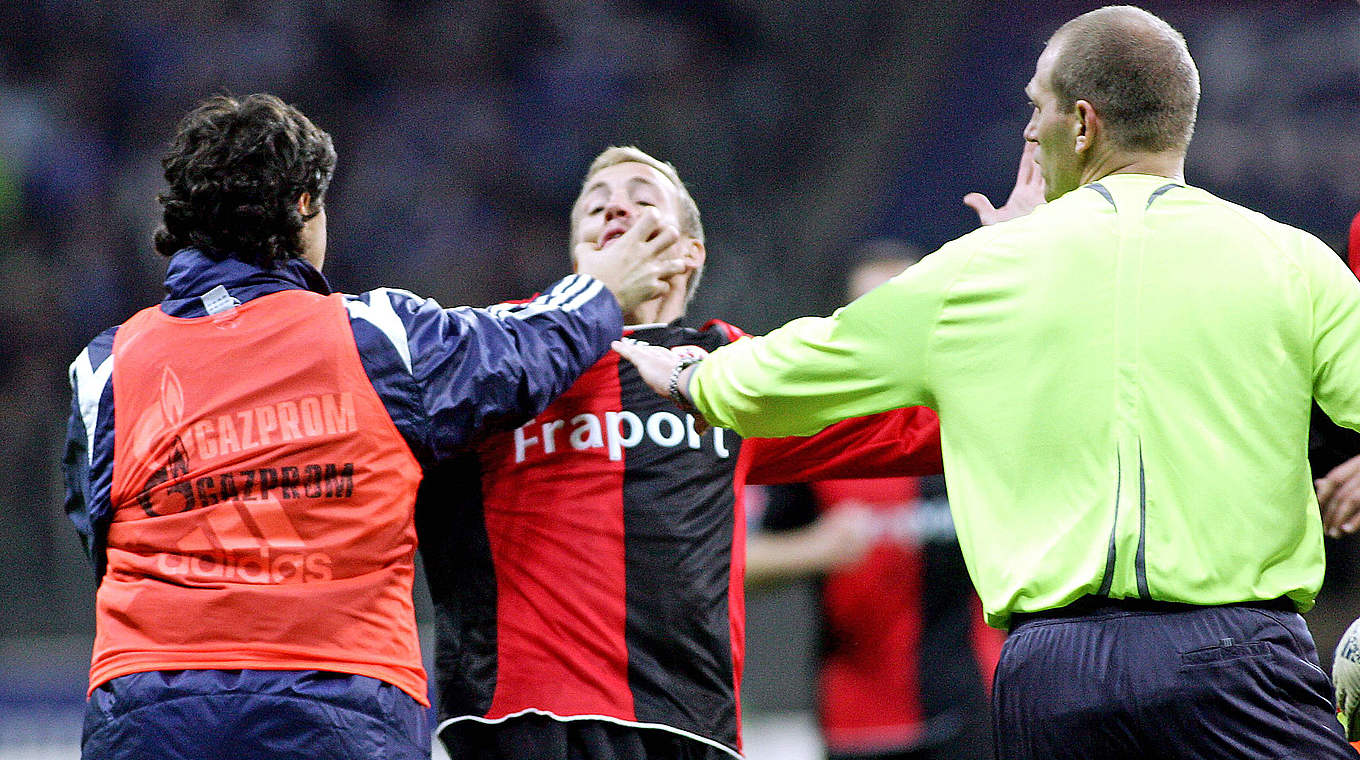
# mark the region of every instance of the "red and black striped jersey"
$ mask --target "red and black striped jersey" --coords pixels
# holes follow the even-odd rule
[[[509,720],[532,712],[566,720],[595,719],[672,732],[735,755],[740,754],[739,689],[744,651],[744,518],[741,497],[745,481],[786,482],[816,478],[934,473],[940,470],[938,423],[932,411],[917,407],[844,423],[811,438],[744,441],[726,429],[697,430],[693,419],[650,391],[630,364],[611,351],[530,424],[486,439],[466,458],[428,474],[416,513],[421,549],[436,611],[436,682],[441,738],[457,747],[460,726]],[[727,324],[711,322],[699,331],[674,324],[630,328],[630,337],[675,349],[712,351],[742,334]]]

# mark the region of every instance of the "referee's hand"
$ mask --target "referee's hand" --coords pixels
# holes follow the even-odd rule
[[[656,393],[664,398],[670,398],[669,386],[671,374],[681,361],[681,357],[667,348],[631,340],[613,341],[612,348],[629,361],[635,365],[644,382]]]
[[[686,411],[692,413],[696,419],[696,430],[702,433],[709,425],[692,406],[692,399],[689,394],[689,382],[695,368],[691,366],[684,367],[677,375],[676,370],[681,367],[682,356],[667,348],[629,339],[612,342],[613,349],[626,359],[635,365],[644,382],[657,394],[674,402]],[[672,379],[677,395],[677,399],[672,393]]]
[[[962,201],[978,214],[980,223],[986,226],[1027,215],[1040,205],[1045,202],[1045,184],[1040,170],[1033,156],[1037,145],[1027,141],[1024,146],[1018,169],[1016,182],[1006,203],[1001,208],[996,208],[985,195],[976,192],[965,195]]]
[[[1349,741],[1360,741],[1360,620],[1356,620],[1349,627],[1338,644],[1335,652],[1332,674],[1335,690],[1336,704]]]

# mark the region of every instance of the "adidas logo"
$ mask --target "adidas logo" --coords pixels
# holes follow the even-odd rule
[[[279,501],[272,499],[247,501],[233,500],[201,511],[202,518],[193,529],[175,544],[176,552],[157,555],[157,567],[162,573],[189,581],[223,581],[252,584],[286,584],[332,580],[332,559],[329,553],[309,550]]]

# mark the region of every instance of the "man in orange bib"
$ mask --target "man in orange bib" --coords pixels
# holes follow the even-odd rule
[[[678,234],[652,216],[614,248],[585,255],[578,270],[530,302],[492,312],[467,308],[447,309],[403,291],[379,289],[355,296],[334,294],[321,274],[326,238],[324,196],[336,162],[330,136],[274,96],[213,97],[186,115],[163,162],[169,187],[159,198],[165,212],[155,248],[169,258],[166,300],[96,337],[70,367],[73,401],[65,463],[67,510],[97,568],[96,632],[83,740],[85,758],[425,758],[430,752],[427,691],[411,601],[415,537],[412,506],[423,470],[486,432],[530,420],[604,354],[621,332],[621,312],[664,291],[664,280],[686,270],[672,248]]]

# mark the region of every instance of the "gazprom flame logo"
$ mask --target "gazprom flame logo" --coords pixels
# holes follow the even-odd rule
[[[134,425],[133,432],[133,452],[136,457],[141,458],[148,456],[156,446],[159,439],[167,429],[176,429],[182,421],[185,406],[184,395],[181,383],[171,368],[167,366],[162,371],[158,403],[148,406]]]
[[[197,480],[220,484],[221,490],[195,496],[195,481],[190,477],[192,457],[199,456],[184,422],[186,404],[183,386],[169,366],[162,371],[157,402],[148,405],[133,425],[132,448],[137,460],[164,463],[149,475],[137,495],[138,504],[149,518],[177,514],[201,507],[201,516],[169,551],[157,554],[157,568],[166,575],[192,581],[281,584],[331,580],[332,556],[325,552],[310,550],[281,502],[268,494],[270,488],[281,488],[285,498],[300,491],[342,495],[352,495],[352,468],[308,465],[303,479],[297,467],[283,468],[285,477],[281,484],[278,468],[242,471],[245,492],[238,495],[232,473],[219,473],[220,481],[208,476]],[[353,430],[353,409],[341,403],[332,405],[349,413],[326,417],[322,411],[297,417],[296,428],[315,426],[321,432]],[[256,473],[261,479],[257,497],[251,494]],[[240,416],[244,424],[257,418],[254,413]],[[252,441],[266,435],[262,424]],[[307,411],[307,398],[300,407],[295,403],[292,408]],[[242,429],[248,438],[253,435],[248,424]],[[266,487],[264,479],[272,474],[273,484]],[[348,474],[350,481],[339,478],[341,472]],[[289,468],[296,474],[287,482]],[[325,408],[317,399],[317,410]]]
[[[178,480],[189,474],[189,454],[180,436],[167,437],[167,432],[179,429],[185,406],[182,385],[173,371],[166,365],[161,376],[159,403],[149,405],[135,424],[133,430],[133,453],[138,460],[152,459],[166,463],[150,475],[137,496],[138,503],[148,516],[164,515],[165,505],[153,506],[152,496],[153,490],[169,481]],[[166,488],[166,495],[178,491],[184,496],[183,507],[177,511],[185,511],[192,507],[192,486],[186,480],[172,484]]]

